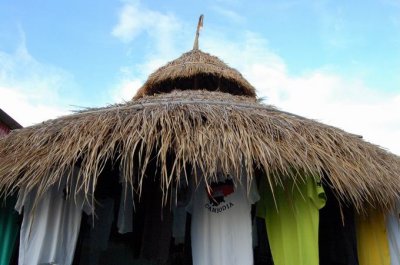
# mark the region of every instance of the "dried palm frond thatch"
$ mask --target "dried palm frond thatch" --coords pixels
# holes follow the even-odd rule
[[[80,163],[77,189],[83,189],[87,193],[93,191],[99,174],[107,160],[118,160],[125,179],[136,188],[140,189],[146,167],[150,160],[156,159],[161,171],[161,187],[165,192],[178,185],[187,163],[201,168],[206,179],[210,180],[221,166],[223,170],[241,170],[239,161],[243,161],[250,182],[256,168],[262,169],[265,174],[265,180],[271,184],[283,182],[282,176],[294,169],[323,174],[323,181],[329,182],[338,196],[352,203],[360,210],[366,203],[386,208],[398,197],[400,189],[400,158],[374,145],[364,141],[360,137],[306,118],[277,110],[273,107],[261,104],[254,98],[230,95],[224,92],[194,91],[174,91],[170,93],[144,97],[124,104],[95,109],[91,109],[16,131],[0,141],[0,189],[3,193],[10,192],[22,186],[28,189],[39,188],[38,196],[52,185],[59,182],[64,172],[70,172],[75,164]],[[165,160],[173,153],[172,167],[167,169]],[[139,153],[140,160],[134,160]]]
[[[242,95],[252,97],[256,97],[256,93],[254,87],[236,70],[228,66],[218,58],[202,51],[196,49],[183,54],[177,59],[170,62],[150,75],[148,79],[142,87],[138,91],[133,99],[138,99],[146,95],[151,95],[159,93],[167,93],[173,90],[178,89],[182,90],[185,89],[189,90],[206,89],[212,91],[217,91],[226,92],[235,95]]]

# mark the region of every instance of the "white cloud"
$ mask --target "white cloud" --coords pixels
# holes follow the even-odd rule
[[[32,103],[32,97],[28,94],[24,93],[23,90],[15,87],[5,87],[0,84],[0,92],[1,96],[0,103],[1,108],[6,112],[14,119],[22,125],[27,126],[60,116],[68,113],[65,109],[52,105],[43,103],[39,104]]]
[[[22,125],[26,126],[69,113],[67,102],[68,98],[63,95],[64,89],[68,87],[72,91],[73,82],[71,81],[72,77],[66,72],[58,68],[40,63],[31,56],[26,48],[24,38],[15,52],[11,54],[0,51],[0,107]]]
[[[120,102],[127,101],[131,100],[136,93],[137,90],[143,85],[143,81],[139,79],[131,78],[125,78],[120,81],[120,83],[115,86],[111,91],[111,97],[113,98],[114,102]]]
[[[166,14],[148,9],[140,5],[139,1],[125,3],[119,14],[119,21],[112,31],[112,35],[117,38],[126,43],[129,43],[135,40],[140,34],[145,33],[149,35],[154,41],[155,47],[158,53],[169,54],[173,48],[170,44],[173,44],[173,39],[177,36],[173,34],[180,30],[181,24],[175,16],[170,14]]]

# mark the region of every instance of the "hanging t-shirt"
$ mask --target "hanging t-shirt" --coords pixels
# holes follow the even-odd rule
[[[325,190],[327,197],[327,201],[325,207],[320,210],[319,235],[319,247],[320,265],[358,265],[357,243],[356,236],[356,231],[354,217],[354,209],[345,205],[340,205],[332,190],[328,188]]]
[[[95,219],[90,220],[91,225],[92,225],[88,235],[89,247],[88,251],[83,255],[82,260],[85,260],[86,264],[91,265],[95,265],[99,264],[101,253],[107,249],[110,235],[111,231],[111,227],[114,220],[114,199],[107,197],[109,198],[104,198],[98,199],[96,205],[93,218]],[[87,258],[88,261],[86,261],[86,256]]]
[[[19,228],[18,219],[18,214],[14,211],[13,206],[15,205],[16,197],[12,196],[5,199],[5,205],[0,199],[0,265],[8,265],[10,261],[13,252],[14,246],[18,233]]]
[[[144,222],[140,255],[143,258],[149,261],[156,262],[156,264],[165,264],[167,261],[169,256],[172,234],[172,214],[170,204],[164,205],[162,204],[163,192],[160,187],[159,182],[155,181],[150,178],[146,178],[143,183],[142,198],[144,209]]]
[[[394,209],[386,216],[386,221],[387,231],[389,242],[391,265],[400,265],[400,202],[397,202]]]
[[[191,240],[193,261],[193,265],[253,265],[251,209],[251,205],[260,198],[253,180],[248,194],[247,184],[246,186],[247,177],[242,174],[242,183],[236,183],[228,176],[221,175],[218,182],[209,183],[209,190],[202,180],[192,195],[192,199],[188,206],[187,210],[192,214],[191,233]]]
[[[261,179],[259,188],[261,199],[257,206],[257,216],[265,218],[266,226],[273,260],[275,265],[319,265],[318,241],[319,210],[325,205],[326,199],[324,191],[319,182],[317,183],[312,176],[307,176],[304,181],[299,180],[296,182],[290,179],[285,179],[283,186],[275,186],[272,192],[266,180]]]
[[[254,255],[254,259],[256,264],[271,265],[273,265],[272,257],[267,234],[265,222],[264,218],[257,217],[253,219],[257,228],[257,241],[258,241],[255,247]],[[253,241],[255,237],[253,235]]]
[[[359,264],[362,265],[390,265],[390,260],[389,247],[384,214],[380,211],[375,209],[369,209],[366,216],[358,215],[356,217],[356,224],[357,244]]]
[[[172,236],[174,237],[174,241],[175,245],[182,244],[184,243],[185,235],[186,215],[187,215],[186,211],[185,206],[176,206],[172,208],[173,214]]]
[[[187,217],[186,207],[191,197],[190,191],[187,185],[183,184],[177,191],[172,194],[172,202],[176,202],[172,209],[173,217],[172,235],[174,239],[174,245],[184,244],[185,240],[185,236]],[[181,179],[181,183],[185,183],[185,179]]]
[[[54,185],[42,196],[35,206],[34,199],[35,191],[30,192],[29,194],[21,193],[15,208],[21,213],[23,207],[23,219],[20,236],[19,260],[18,265],[58,264],[61,265],[70,265],[73,260],[76,243],[80,227],[82,210],[84,206],[84,195],[80,194],[76,196],[72,196],[66,199],[65,189],[65,185]],[[86,209],[89,213],[91,209]]]

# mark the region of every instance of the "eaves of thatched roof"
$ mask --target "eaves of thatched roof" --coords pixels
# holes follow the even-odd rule
[[[272,184],[282,182],[282,176],[297,177],[289,174],[293,169],[321,174],[323,182],[329,184],[338,197],[360,209],[369,203],[386,209],[398,198],[400,189],[400,158],[364,140],[360,137],[318,122],[278,110],[273,107],[262,104],[252,97],[231,95],[227,93],[201,90],[190,90],[147,96],[119,105],[87,110],[12,132],[9,136],[0,140],[0,191],[4,194],[22,187],[29,189],[35,187],[42,193],[52,185],[59,182],[64,173],[69,171],[79,162],[80,168],[77,187],[89,193],[94,190],[97,178],[105,163],[110,160],[118,161],[124,177],[133,186],[140,187],[146,166],[153,159],[157,159],[161,172],[161,186],[165,192],[178,185],[187,163],[203,169],[205,178],[211,179],[219,167],[230,171],[232,166],[239,173],[240,161],[244,162],[249,180],[257,167],[264,172],[265,180]],[[172,167],[167,169],[168,156],[173,158]],[[138,163],[134,158],[138,153],[141,157]]]

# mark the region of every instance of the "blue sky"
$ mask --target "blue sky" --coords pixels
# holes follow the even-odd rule
[[[44,0],[38,1],[0,0],[0,107],[24,125],[29,125],[65,114],[82,106],[101,106],[130,99],[152,71],[186,51],[191,49],[198,16],[203,13],[205,18],[200,40],[200,48],[221,58],[228,64],[238,69],[256,88],[265,101],[282,109],[324,122],[364,136],[368,140],[400,154],[400,49],[400,0],[350,1],[260,1],[226,0],[184,1],[180,0],[164,1],[56,1]]]

